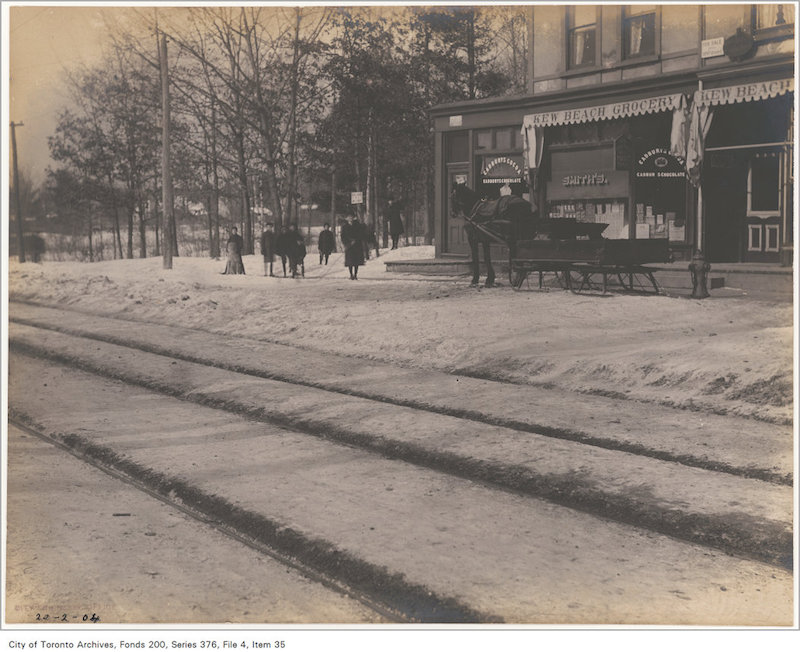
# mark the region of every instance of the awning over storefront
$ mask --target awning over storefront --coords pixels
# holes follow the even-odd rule
[[[724,87],[699,90],[694,92],[694,104],[708,106],[764,100],[783,95],[794,90],[794,80],[790,78],[769,81],[749,83]]]
[[[578,108],[572,108],[526,115],[523,120],[523,127],[542,127],[614,119],[673,110],[679,107],[682,94],[676,94],[628,100],[610,104]]]

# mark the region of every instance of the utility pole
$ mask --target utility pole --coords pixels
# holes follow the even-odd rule
[[[173,200],[170,155],[170,121],[169,88],[167,57],[167,37],[162,32],[159,44],[159,56],[161,73],[162,95],[162,194],[163,216],[162,230],[163,246],[163,269],[172,269],[173,263],[173,244],[175,240],[174,204]]]
[[[15,128],[24,126],[24,124],[11,122],[13,166],[14,185],[15,193],[16,213],[18,244],[18,255],[20,264],[25,262],[25,256],[23,234],[23,219],[21,206],[19,180],[17,156],[17,149],[15,132]]]

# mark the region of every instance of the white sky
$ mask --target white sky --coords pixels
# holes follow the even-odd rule
[[[10,121],[25,123],[16,133],[20,169],[30,172],[36,180],[43,180],[45,169],[50,162],[47,138],[54,133],[58,112],[69,103],[69,96],[63,83],[66,70],[81,64],[96,63],[100,57],[103,22],[101,16],[104,9],[97,7],[34,6],[9,6],[9,80]]]

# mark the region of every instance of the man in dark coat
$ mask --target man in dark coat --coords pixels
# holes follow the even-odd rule
[[[364,255],[364,232],[355,216],[351,215],[348,223],[343,226],[341,233],[342,241],[345,251],[345,266],[348,267],[350,274],[350,280],[357,280],[358,267],[364,264],[365,260]]]
[[[388,204],[387,216],[389,224],[389,231],[392,241],[392,249],[397,249],[400,235],[404,232],[404,228],[401,216],[400,208],[399,204],[392,199],[389,199]]]
[[[281,228],[281,232],[277,235],[276,242],[276,248],[275,252],[281,259],[283,272],[283,276],[286,277],[287,275],[286,265],[291,253],[293,245],[293,239],[286,225],[282,225]]]
[[[245,271],[242,258],[243,246],[243,239],[238,233],[237,227],[231,227],[230,236],[226,244],[228,258],[225,270],[222,274],[245,274]]]
[[[276,251],[276,235],[274,231],[274,224],[271,222],[266,225],[266,229],[262,234],[260,242],[264,263],[264,275],[272,277],[276,275],[273,272],[273,263]]]
[[[320,260],[320,265],[322,265],[324,260],[324,264],[328,265],[328,259],[330,254],[335,252],[336,248],[335,241],[335,235],[330,229],[330,223],[325,223],[322,231],[320,232],[318,240],[318,248]]]
[[[296,222],[292,224],[290,232],[291,240],[289,241],[290,247],[289,255],[291,272],[294,279],[300,276],[304,277],[304,260],[306,253],[306,247],[304,238],[298,227]]]

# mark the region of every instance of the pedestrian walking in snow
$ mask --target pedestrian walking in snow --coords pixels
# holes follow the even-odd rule
[[[300,276],[304,277],[304,259],[306,255],[306,248],[305,239],[299,230],[298,225],[295,221],[292,226],[290,233],[291,237],[290,246],[290,262],[292,277],[296,278]]]
[[[335,252],[336,248],[335,241],[335,234],[331,231],[329,223],[325,223],[322,231],[320,232],[318,240],[318,247],[320,262],[322,266],[324,258],[324,264],[328,265],[328,259],[330,254]]]
[[[402,220],[399,204],[394,199],[390,198],[388,202],[388,207],[387,214],[389,225],[389,233],[392,240],[392,245],[391,249],[397,249],[400,236],[404,231],[404,226]]]
[[[232,227],[230,231],[230,235],[226,245],[228,257],[226,267],[223,274],[245,274],[245,271],[242,258],[243,246],[243,239],[238,233],[237,227]]]
[[[364,241],[363,230],[355,215],[348,216],[349,222],[342,227],[341,235],[342,241],[345,251],[345,265],[348,269],[350,273],[350,280],[357,280],[358,276],[358,268],[365,263],[364,250]]]
[[[276,253],[281,259],[283,274],[285,278],[287,275],[287,261],[290,255],[292,247],[292,237],[286,225],[281,226],[281,231],[276,238]]]
[[[276,250],[276,235],[274,231],[274,224],[271,222],[266,225],[266,229],[262,234],[260,242],[262,255],[264,262],[264,275],[274,277],[273,266]]]

